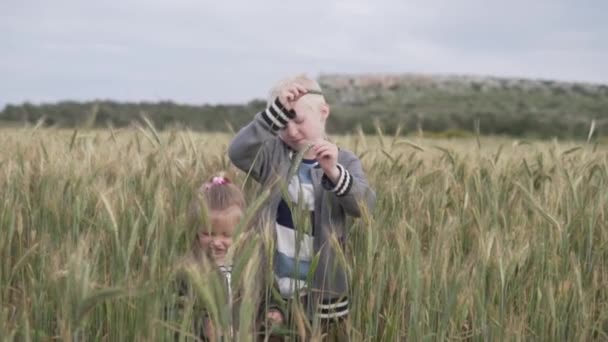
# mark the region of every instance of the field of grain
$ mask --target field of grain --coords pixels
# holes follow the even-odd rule
[[[435,140],[413,137],[366,136],[356,135],[335,137],[337,143],[359,154],[378,197],[376,209],[351,226],[346,257],[351,277],[351,336],[354,341],[518,340],[561,341],[608,340],[608,146],[592,142],[518,141],[502,138]],[[241,185],[246,177],[232,168],[225,152],[230,135],[172,131],[157,133],[150,127],[137,129],[76,131],[29,128],[2,129],[0,133],[0,334],[3,340],[145,341],[172,340],[176,332],[190,333],[189,317],[167,317],[164,309],[171,298],[171,275],[178,259],[189,250],[186,208],[195,188],[212,174],[224,170]],[[262,193],[253,185],[245,186],[250,204]]]

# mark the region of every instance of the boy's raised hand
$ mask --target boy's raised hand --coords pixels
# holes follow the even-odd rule
[[[299,85],[294,85],[285,88],[279,95],[279,99],[285,108],[289,110],[293,109],[294,104],[300,97],[308,92],[307,89]]]
[[[333,182],[337,182],[340,175],[340,171],[337,166],[338,151],[338,147],[334,144],[326,140],[320,140],[314,143],[313,150],[315,152],[316,158],[320,166],[329,179]]]

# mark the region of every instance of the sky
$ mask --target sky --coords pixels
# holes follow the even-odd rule
[[[129,0],[81,1],[73,0],[0,0],[0,109],[7,104],[54,102],[64,100],[170,101],[193,104],[214,103],[240,103],[264,97],[275,82],[289,75],[305,73],[313,77],[327,73],[363,74],[368,73],[465,74],[608,83],[608,0],[576,0],[494,1],[469,0],[451,1],[427,0],[337,0],[283,1]]]

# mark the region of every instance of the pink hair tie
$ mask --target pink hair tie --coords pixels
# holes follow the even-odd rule
[[[212,179],[209,183],[205,184],[205,189],[208,190],[214,186],[220,185],[224,185],[230,183],[230,182],[227,178],[219,176],[216,176],[212,178]]]

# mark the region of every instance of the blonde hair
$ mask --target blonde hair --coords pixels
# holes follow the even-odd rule
[[[246,207],[245,199],[241,190],[227,178],[222,175],[213,177],[203,184],[197,191],[189,206],[188,217],[188,222],[191,226],[202,220],[203,210],[225,210],[235,205],[244,211]]]
[[[267,107],[270,107],[274,101],[284,89],[296,85],[303,87],[309,90],[313,90],[318,92],[322,92],[322,89],[318,82],[304,74],[297,75],[285,78],[276,83],[274,87],[271,90],[267,102]],[[306,96],[302,97],[302,101],[313,108],[322,105],[327,104],[324,96],[319,94],[315,96]]]
[[[196,256],[200,253],[197,236],[201,227],[208,223],[208,215],[209,211],[219,211],[227,209],[234,206],[238,207],[244,213],[246,209],[246,203],[244,195],[240,188],[234,184],[227,178],[221,174],[211,178],[201,186],[196,192],[188,207],[187,223],[191,230],[192,242],[192,249]]]

